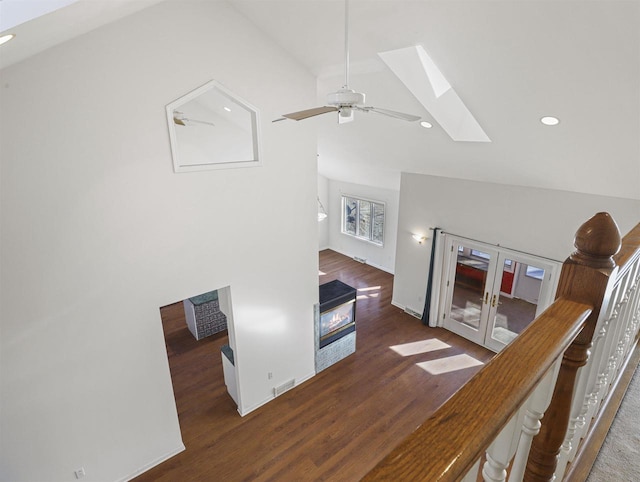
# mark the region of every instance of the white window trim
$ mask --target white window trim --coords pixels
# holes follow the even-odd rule
[[[341,233],[352,238],[371,244],[378,247],[384,247],[385,239],[387,207],[385,201],[375,200],[360,196],[341,193]],[[382,234],[382,241],[379,243],[367,237],[358,236],[357,234],[353,234],[345,231],[345,201],[347,198],[382,205],[384,210],[384,214]],[[371,216],[371,230],[373,229],[373,220],[374,216]],[[374,235],[371,231],[370,235]]]

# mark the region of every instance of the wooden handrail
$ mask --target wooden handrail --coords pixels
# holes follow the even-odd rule
[[[608,304],[612,289],[620,274],[635,263],[640,255],[640,223],[621,241],[617,225],[607,213],[598,213],[579,228],[575,238],[576,251],[565,261],[560,278],[556,301],[512,342],[372,470],[365,476],[364,481],[394,480],[455,481],[464,477],[523,404],[555,362],[562,359],[552,399],[542,421],[540,433],[533,440],[524,476],[525,481],[550,481],[554,477],[559,450],[567,429],[577,371],[587,361],[596,325],[602,309]]]
[[[592,304],[592,311],[581,331],[565,352],[550,404],[543,418],[540,432],[533,440],[523,480],[527,482],[552,482],[557,467],[558,457],[569,423],[575,385],[579,368],[586,364],[597,324],[601,311],[608,303],[618,272],[613,256],[621,250],[621,237],[617,225],[608,213],[598,213],[582,225],[577,231],[574,243],[576,250],[564,263],[558,287],[557,295]]]
[[[614,256],[614,260],[619,269],[619,275],[620,277],[639,256],[640,258],[640,223],[639,223],[622,238],[621,247],[618,253]]]
[[[546,310],[510,344],[494,358],[401,444],[379,463],[363,480],[368,481],[394,480],[429,481],[455,481],[465,474],[482,455],[491,442],[555,362],[580,332],[592,310],[591,306],[560,298]]]

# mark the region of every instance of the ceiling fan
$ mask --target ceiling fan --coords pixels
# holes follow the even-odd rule
[[[282,115],[284,117],[274,120],[273,122],[289,119],[298,121],[319,115],[331,112],[338,112],[338,120],[340,124],[344,123],[354,121],[354,111],[372,112],[407,121],[417,121],[421,117],[396,111],[369,106],[365,106],[365,94],[357,92],[349,88],[349,34],[348,30],[349,8],[348,0],[345,0],[345,82],[342,88],[336,92],[328,94],[327,99],[327,106],[318,107]]]
[[[181,112],[174,109],[173,114],[173,120],[176,125],[186,126],[190,126],[194,124],[200,124],[212,126],[215,126],[215,124],[211,122],[200,120],[192,119],[185,117],[184,113]]]

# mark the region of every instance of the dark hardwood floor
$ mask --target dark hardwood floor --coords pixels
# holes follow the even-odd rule
[[[136,478],[135,481],[267,481],[357,481],[445,401],[481,367],[476,366],[433,375],[416,364],[464,354],[486,363],[494,354],[442,329],[425,327],[420,321],[391,305],[393,276],[326,249],[320,253],[320,284],[337,278],[358,289],[357,314],[357,348],[355,353],[244,417],[240,417],[224,385],[219,347],[228,341],[224,334],[196,341],[186,327],[181,303],[161,308],[171,372],[185,451]],[[424,346],[438,346],[436,350],[404,356],[390,348],[431,339]]]

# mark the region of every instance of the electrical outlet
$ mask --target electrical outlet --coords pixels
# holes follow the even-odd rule
[[[80,479],[84,477],[86,475],[85,473],[85,469],[82,467],[78,469],[74,471],[74,472],[76,479]]]
[[[273,378],[273,374],[272,372],[268,372],[268,379],[272,379]]]

